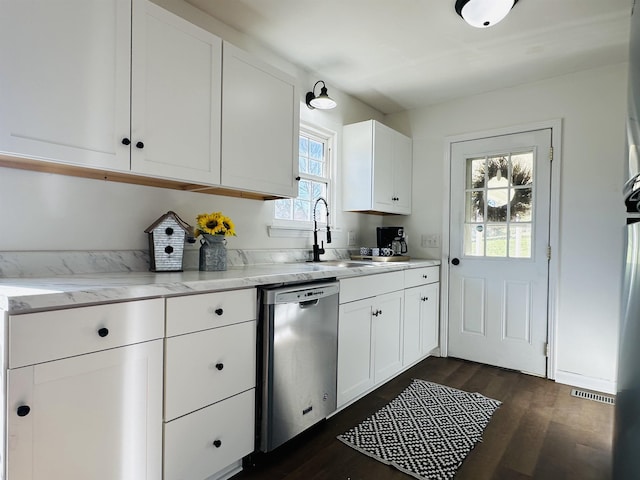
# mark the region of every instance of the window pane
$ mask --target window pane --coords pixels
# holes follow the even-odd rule
[[[466,192],[466,201],[465,212],[466,222],[482,222],[484,218],[484,210],[483,191],[474,191],[472,192]]]
[[[467,189],[478,188],[484,187],[485,179],[485,157],[481,158],[475,158],[467,159],[466,186]]]
[[[511,155],[512,169],[512,182],[515,186],[532,184],[533,180],[533,152],[528,152],[524,153]]]
[[[468,256],[484,256],[484,227],[481,225],[466,224],[464,228],[464,253]]]
[[[486,228],[486,256],[493,257],[507,257],[507,229],[505,226],[487,225]]]
[[[510,227],[509,250],[509,256],[513,258],[531,258],[531,224],[523,224],[521,225],[513,225]]]
[[[309,140],[309,156],[311,159],[318,160],[323,160],[324,157],[323,152],[323,144],[319,142],[311,140]]]
[[[532,188],[519,188],[514,190],[515,194],[511,203],[511,222],[532,222]]]
[[[308,161],[306,157],[299,156],[299,172],[302,173],[309,173],[308,170]]]
[[[304,200],[308,202],[311,200],[311,181],[306,180],[302,180],[298,182],[298,199]]]
[[[493,179],[498,182],[502,183],[494,186],[508,186],[509,170],[509,163],[507,159],[503,154],[498,156],[490,157],[487,160],[487,177],[489,181],[488,187],[491,188],[490,182],[492,178]],[[504,178],[504,182],[502,181]]]
[[[293,199],[294,207],[294,220],[303,221],[311,221],[310,206],[310,202],[298,199]]]
[[[293,215],[292,214],[292,199],[280,199],[275,201],[275,219],[291,220]]]
[[[309,146],[309,141],[306,137],[300,136],[299,139],[299,155],[302,156],[308,157],[309,153],[308,154]]]
[[[321,162],[313,160],[309,160],[309,168],[308,173],[312,175],[321,176],[323,176],[323,162]]]

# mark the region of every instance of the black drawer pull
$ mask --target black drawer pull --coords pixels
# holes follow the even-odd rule
[[[217,370],[221,371],[222,369],[223,371],[224,365],[223,363],[222,363],[217,363],[215,366]]]
[[[424,279],[427,279],[428,277],[428,275],[424,274],[422,275]]]
[[[218,439],[214,441],[213,444],[216,448],[220,448],[222,444],[221,440]]]
[[[215,310],[215,314],[219,316],[222,316],[224,312],[222,308],[218,308]]]
[[[22,405],[17,408],[17,414],[19,417],[23,417],[28,415],[30,412],[30,407],[26,405]]]
[[[107,328],[103,327],[98,330],[98,334],[99,336],[104,338],[104,337],[108,336],[109,332],[109,331]]]

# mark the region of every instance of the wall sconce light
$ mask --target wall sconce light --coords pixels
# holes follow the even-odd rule
[[[314,84],[313,90],[306,94],[306,104],[308,108],[313,109],[331,109],[336,107],[337,103],[333,99],[329,97],[327,93],[327,89],[324,81],[320,80]],[[317,96],[315,96],[315,87],[320,83],[322,83],[320,94]]]
[[[456,0],[455,7],[456,12],[470,25],[479,28],[486,28],[494,25],[501,21],[519,0]]]

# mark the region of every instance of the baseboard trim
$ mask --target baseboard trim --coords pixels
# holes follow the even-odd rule
[[[591,377],[589,377],[565,371],[556,370],[555,381],[559,383],[598,392],[616,395],[617,390],[617,382]]]

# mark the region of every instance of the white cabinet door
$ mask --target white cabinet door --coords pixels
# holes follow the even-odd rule
[[[393,212],[395,209],[394,200],[394,187],[393,183],[394,173],[394,146],[393,131],[387,127],[377,122],[373,122],[373,177],[372,181],[373,185],[373,210],[385,212]]]
[[[420,307],[421,329],[421,346],[422,354],[426,355],[439,345],[439,283],[433,283],[420,288]]]
[[[163,354],[162,339],[130,346],[9,370],[8,375],[7,423],[8,427],[7,480],[39,480],[62,479],[68,480],[159,479],[162,474],[162,402]]]
[[[376,297],[374,306],[372,342],[373,350],[374,383],[377,384],[391,377],[402,368],[402,328],[404,291],[398,291]]]
[[[403,337],[403,365],[405,366],[414,363],[422,356],[421,339],[421,327],[422,287],[413,287],[405,290]]]
[[[190,181],[207,184],[220,184],[220,132],[222,45],[221,39],[146,0],[134,0],[133,19],[131,139],[131,171],[159,177]]]
[[[411,214],[412,196],[412,139],[394,131],[393,154],[393,193],[394,211],[398,214]]]
[[[262,62],[231,44],[223,43],[223,74],[221,182],[223,186],[286,197],[297,197],[299,110],[300,101],[294,78]]]
[[[338,353],[337,392],[337,400],[338,406],[344,405],[354,398],[371,388],[374,384],[371,353],[371,344],[372,336],[371,323],[373,307],[371,298],[339,305]]]
[[[131,18],[130,0],[105,0],[101,1],[67,0],[63,2],[46,0],[3,0],[1,5],[0,30],[0,152],[27,157],[115,170],[129,170],[129,148],[121,144],[122,138],[129,137]]]

